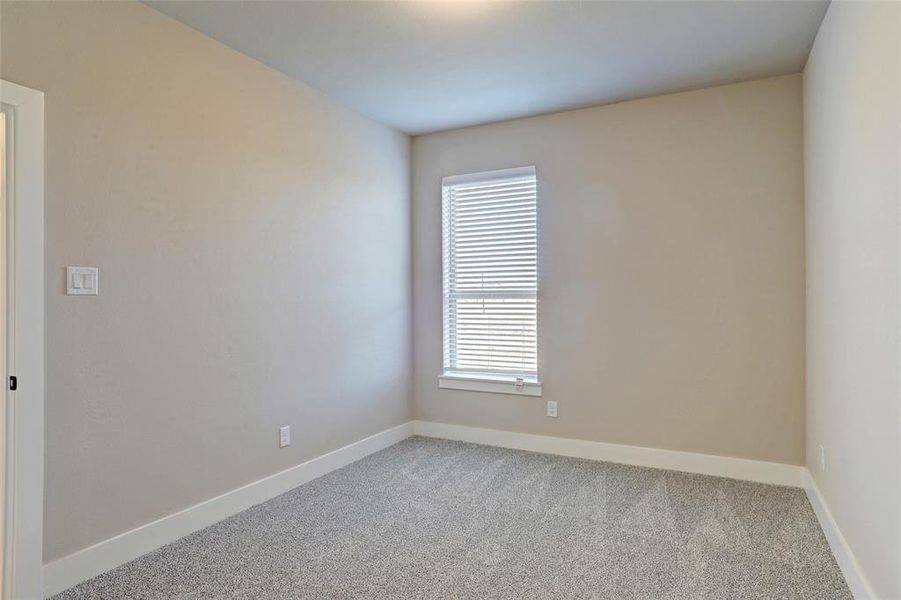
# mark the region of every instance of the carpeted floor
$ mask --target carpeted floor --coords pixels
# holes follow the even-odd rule
[[[196,533],[58,595],[57,599],[96,598],[233,598],[252,599],[331,598],[525,598],[683,599],[774,598],[839,600],[852,598],[802,490],[415,437]]]

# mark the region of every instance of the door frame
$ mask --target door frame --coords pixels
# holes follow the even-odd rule
[[[42,92],[0,79],[0,100],[12,114],[12,145],[6,149],[11,158],[7,206],[7,257],[8,307],[7,364],[9,369],[0,385],[6,386],[6,441],[3,584],[2,597],[6,599],[42,598],[44,387],[44,96]],[[16,391],[9,391],[9,378],[16,375],[18,386]]]

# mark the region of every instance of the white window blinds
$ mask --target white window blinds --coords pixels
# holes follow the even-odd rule
[[[468,375],[492,377],[521,378],[525,381],[535,381],[537,377],[537,183],[534,167],[521,168],[445,178],[443,182],[443,281],[444,303],[444,375]]]

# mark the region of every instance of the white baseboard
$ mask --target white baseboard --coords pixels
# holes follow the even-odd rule
[[[447,424],[425,421],[414,421],[415,435],[463,441],[508,448],[566,456],[724,477],[794,487],[802,487],[804,468],[800,466],[687,452],[606,443]]]
[[[863,572],[855,556],[840,530],[824,498],[809,471],[804,469],[805,491],[835,558],[853,595],[856,600],[877,600],[877,596]]]
[[[409,422],[381,432],[308,461],[126,532],[47,564],[43,566],[44,596],[48,597],[203,528],[288,491],[296,487],[392,445],[412,435],[413,423]]]

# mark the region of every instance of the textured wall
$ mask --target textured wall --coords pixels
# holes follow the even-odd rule
[[[794,75],[472,128],[414,138],[414,395],[417,418],[449,423],[798,464],[804,461],[804,265],[801,84]],[[441,365],[441,176],[533,164],[538,170],[540,251],[539,366],[545,397],[533,398],[437,389]],[[558,419],[544,417],[544,400],[559,401]]]
[[[46,441],[45,560],[50,560],[410,419],[410,366],[409,139],[352,113],[311,90],[139,4],[135,3],[2,3],[2,78],[46,92]],[[100,267],[99,297],[64,296],[64,265],[90,265]],[[291,424],[295,445],[277,449],[277,427]]]
[[[822,24],[804,74],[807,269],[807,465],[878,598],[901,598],[901,317],[901,85],[901,3],[833,2]],[[820,446],[825,450],[826,468],[820,466]]]

